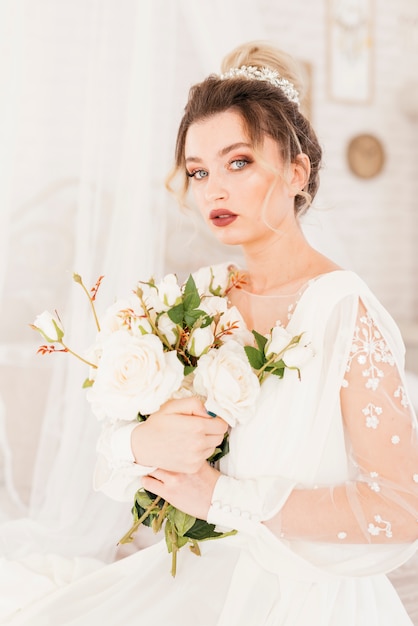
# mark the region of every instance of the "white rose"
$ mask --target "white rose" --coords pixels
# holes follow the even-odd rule
[[[271,332],[270,338],[265,345],[264,352],[267,358],[274,354],[280,354],[290,343],[292,339],[292,335],[284,328],[281,326],[274,326]]]
[[[314,355],[313,349],[309,346],[297,345],[293,345],[290,349],[286,351],[282,357],[283,361],[287,367],[299,369],[303,367]]]
[[[163,403],[167,401],[180,386],[183,379],[183,366],[180,362],[175,351],[164,352],[161,342],[155,335],[137,336],[120,329],[109,336],[102,344],[102,351],[93,387],[88,390],[87,397],[96,416],[102,418],[129,420],[135,419],[138,413],[146,415],[158,410]]]
[[[156,285],[157,287],[158,295],[160,300],[164,305],[167,309],[177,304],[181,301],[182,295],[181,288],[178,283],[177,278],[175,274],[168,274]]]
[[[199,304],[199,309],[202,310],[210,316],[213,317],[218,314],[223,314],[227,311],[228,305],[227,299],[224,297],[209,295],[207,295],[202,298],[200,306]]]
[[[63,338],[64,334],[64,330],[61,323],[59,319],[48,311],[44,311],[43,313],[37,316],[32,326],[41,333],[45,340],[51,343],[59,341]]]
[[[194,387],[197,394],[206,397],[205,406],[207,410],[218,415],[227,421],[230,426],[234,426],[247,420],[252,416],[256,400],[260,391],[260,384],[257,377],[251,368],[243,347],[234,341],[230,341],[217,349],[212,349],[201,357],[195,370]]]
[[[251,345],[254,339],[252,334],[248,329],[240,312],[235,306],[228,307],[228,303],[225,297],[209,296],[203,298],[200,309],[206,312],[209,316],[214,317],[219,314],[219,322],[216,328],[216,334],[227,330],[228,334],[223,334],[221,338],[223,343],[232,339],[243,345]]]
[[[162,313],[158,318],[157,325],[159,330],[166,338],[169,344],[173,346],[177,343],[178,337],[178,330],[177,326],[169,317],[167,313]]]
[[[217,328],[217,332],[226,330],[229,334],[225,333],[222,337],[222,341],[225,342],[232,340],[236,341],[242,345],[251,345],[254,339],[253,334],[249,331],[241,314],[235,306],[226,309],[224,313],[221,317]]]
[[[159,313],[166,311],[170,307],[166,305],[160,297],[157,286],[154,284],[140,284],[139,288],[142,292],[142,297],[148,310],[152,313],[154,317]]]
[[[229,281],[230,269],[229,264],[223,263],[217,265],[209,266],[201,268],[192,274],[194,280],[198,291],[201,296],[206,295],[214,295],[218,296],[224,294],[228,286]]]
[[[209,325],[203,328],[202,327],[194,329],[191,334],[189,340],[187,344],[187,350],[192,356],[199,357],[208,351],[214,340],[214,335],[212,325]]]
[[[101,334],[106,335],[115,332],[123,328],[127,328],[131,325],[130,331],[134,332],[137,330],[140,334],[151,333],[152,329],[151,325],[145,315],[144,309],[141,302],[138,297],[133,297],[118,300],[108,308],[100,319]],[[131,321],[129,318],[129,311],[132,311]]]

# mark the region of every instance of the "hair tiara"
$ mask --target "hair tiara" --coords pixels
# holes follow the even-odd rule
[[[220,75],[220,79],[223,80],[233,78],[245,78],[251,80],[258,80],[267,82],[276,87],[280,88],[287,98],[298,105],[300,104],[299,93],[291,82],[282,76],[276,71],[270,68],[266,67],[247,66],[243,65],[243,66],[231,68],[226,72]]]

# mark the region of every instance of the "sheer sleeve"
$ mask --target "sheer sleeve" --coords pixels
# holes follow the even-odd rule
[[[315,489],[293,489],[276,521],[280,520],[280,533],[283,538],[350,544],[410,543],[418,539],[418,443],[416,419],[410,406],[400,371],[386,340],[362,302],[360,302],[352,343],[340,395],[350,477],[346,483],[330,486],[319,486]],[[268,526],[276,533],[275,521],[271,520]]]

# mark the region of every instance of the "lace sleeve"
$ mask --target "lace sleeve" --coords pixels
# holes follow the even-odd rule
[[[409,543],[418,539],[418,443],[416,419],[410,406],[398,367],[388,345],[365,306],[360,302],[353,339],[340,396],[350,474],[350,480],[343,484],[312,489],[294,489],[282,509],[280,516],[281,537],[347,544]],[[274,522],[267,525],[275,532]]]

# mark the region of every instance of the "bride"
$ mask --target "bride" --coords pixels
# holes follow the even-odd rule
[[[79,579],[52,592],[42,593],[8,617],[3,624],[117,625],[130,621],[188,626],[320,626],[405,626],[412,623],[385,574],[408,560],[418,546],[418,447],[416,421],[404,387],[403,344],[396,324],[361,279],[310,247],[299,224],[318,190],[321,148],[310,124],[300,111],[296,79],[286,56],[271,46],[258,42],[241,45],[225,58],[221,75],[212,75],[192,88],[178,132],[174,170],[169,183],[181,177],[180,201],[190,189],[207,226],[224,245],[241,246],[245,260],[242,282],[224,293],[229,305],[237,307],[248,329],[267,335],[273,328],[308,337],[313,356],[298,368],[286,370],[282,379],[271,375],[263,384],[251,418],[229,429],[230,450],[217,469],[206,462],[229,428],[222,415],[211,416],[197,397],[170,400],[143,422],[104,422],[98,445],[95,487],[115,499],[130,501],[141,486],[185,512],[227,531],[238,530],[235,535],[202,544],[201,559],[185,549],[181,554],[175,579],[170,574],[164,540],[109,565],[81,561]],[[237,268],[225,264],[200,271],[219,276],[223,285]],[[46,573],[35,562],[21,584],[36,585]],[[66,560],[50,557],[50,574],[59,577]]]

